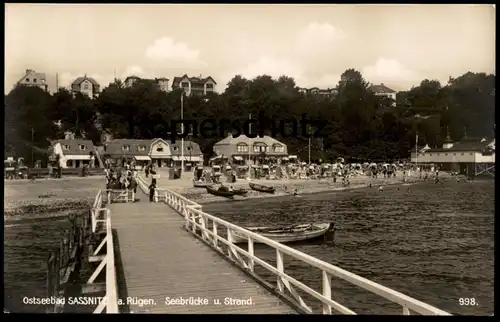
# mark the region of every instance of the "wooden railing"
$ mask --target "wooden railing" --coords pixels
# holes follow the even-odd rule
[[[332,286],[331,281],[332,277],[336,277],[355,285],[401,306],[403,315],[410,315],[411,311],[424,315],[451,315],[446,312],[401,293],[335,266],[265,237],[211,215],[202,211],[202,206],[168,189],[164,189],[165,197],[165,202],[185,218],[185,225],[187,229],[211,247],[232,261],[251,275],[256,276],[254,268],[255,264],[259,264],[276,276],[277,285],[276,292],[291,299],[300,310],[306,313],[313,313],[313,309],[306,303],[301,295],[295,289],[299,289],[318,300],[322,303],[322,314],[332,314],[332,309],[343,314],[356,314],[355,312],[332,299]],[[322,291],[317,291],[285,273],[284,263],[283,259],[285,254],[312,267],[322,270]],[[255,255],[254,246],[256,240],[276,250],[276,267],[270,264]],[[233,237],[235,232],[247,238],[247,251],[233,243]]]
[[[148,196],[149,196],[149,185],[146,181],[145,179],[140,176],[137,176],[137,182],[140,189]],[[156,188],[155,191],[154,196],[154,200],[155,202],[164,201],[165,195],[165,189],[161,188]]]
[[[102,313],[105,307],[106,309],[106,313],[119,313],[117,294],[117,285],[115,265],[114,248],[111,222],[110,209],[103,207],[103,192],[99,191],[94,200],[93,206],[91,210],[91,225],[92,233],[96,234],[100,231],[104,231],[105,235],[98,247],[92,252],[91,257],[96,259],[101,262],[85,284],[90,285],[94,283],[104,267],[106,267],[105,276],[105,284],[106,294],[93,313]],[[104,245],[106,245],[106,255],[98,255],[104,249]]]

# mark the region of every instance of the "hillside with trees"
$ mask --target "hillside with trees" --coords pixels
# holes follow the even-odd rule
[[[339,94],[335,97],[326,97],[300,94],[292,77],[282,76],[276,79],[263,75],[250,80],[237,75],[231,80],[223,93],[210,95],[206,97],[185,97],[184,102],[184,118],[199,121],[209,118],[246,119],[250,113],[255,116],[260,114],[277,119],[300,119],[303,114],[312,119],[319,118],[328,121],[324,139],[312,139],[312,159],[342,156],[354,159],[388,160],[408,157],[409,151],[415,144],[415,135],[419,133],[419,144],[442,145],[448,127],[453,141],[462,139],[466,131],[468,137],[493,136],[494,120],[495,76],[482,73],[467,73],[456,78],[450,78],[447,84],[441,84],[435,80],[423,80],[419,86],[398,94],[395,107],[388,99],[375,96],[368,90],[369,84],[357,70],[349,69],[344,72],[338,85]],[[62,139],[64,131],[73,131],[77,136],[91,139],[96,145],[101,144],[103,130],[116,138],[148,138],[165,137],[166,130],[164,125],[180,118],[180,103],[181,91],[164,92],[148,81],[141,81],[126,89],[119,80],[105,87],[98,98],[92,100],[80,94],[74,96],[63,88],[52,95],[38,88],[16,87],[5,98],[5,151],[30,160],[33,147],[37,155],[46,153],[52,139]],[[278,138],[288,145],[290,153],[295,153],[307,160],[308,138]],[[219,139],[191,138],[200,144],[204,153],[211,154],[213,144]]]

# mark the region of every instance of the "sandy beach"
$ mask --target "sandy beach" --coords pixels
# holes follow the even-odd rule
[[[238,179],[235,183],[227,184],[232,186],[236,189],[240,188],[249,189],[248,194],[244,197],[235,195],[235,199],[270,198],[289,195],[295,188],[301,194],[307,194],[332,191],[339,191],[367,187],[371,182],[374,189],[379,186],[398,184],[403,184],[403,176],[402,172],[398,172],[396,177],[384,178],[380,175],[377,179],[362,175],[354,176],[350,178],[350,185],[347,186],[342,184],[341,179],[334,183],[332,178],[321,179],[293,180],[278,180],[252,179],[250,182],[276,187],[276,192],[273,194],[262,193],[250,190],[247,179]],[[180,180],[168,180],[168,172],[158,168],[157,173],[160,177],[157,181],[157,188],[167,188],[180,194],[200,204],[203,204],[225,200],[225,198],[208,194],[205,188],[194,188],[192,181],[194,176],[192,172],[186,172]],[[411,184],[422,181],[417,173],[406,179],[406,184]],[[149,184],[151,180],[150,176],[147,180],[142,172],[141,177]],[[224,176],[222,176],[222,182],[224,182]],[[287,191],[284,190],[287,186]],[[426,180],[432,180],[431,178]]]
[[[48,179],[42,179],[31,182],[27,180],[4,180],[4,220],[14,220],[19,219],[48,217],[64,215],[77,209],[83,209],[90,205],[98,190],[105,188],[104,176],[92,176],[94,177],[76,178]]]

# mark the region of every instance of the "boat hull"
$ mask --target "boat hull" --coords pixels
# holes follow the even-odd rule
[[[215,188],[211,187],[212,186],[207,186],[206,189],[208,193],[214,195],[222,197],[231,198],[233,198],[234,193],[227,191],[220,191]]]
[[[253,190],[260,192],[274,194],[275,192],[275,188],[273,187],[269,187],[257,184],[251,183],[249,183],[250,188]]]
[[[310,226],[314,229],[309,230],[305,230],[301,232],[285,232],[287,233],[257,232],[260,230],[265,229],[265,227],[245,228],[263,236],[271,239],[277,242],[283,243],[287,243],[298,242],[320,238],[322,238],[327,234],[332,231],[331,224],[325,223],[323,224],[313,224]],[[233,243],[247,243],[247,238],[243,236],[236,232],[233,232]],[[262,243],[259,241],[254,239],[254,243]]]

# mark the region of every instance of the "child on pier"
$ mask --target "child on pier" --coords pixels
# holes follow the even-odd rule
[[[149,187],[149,200],[150,202],[154,202],[154,198],[156,186],[156,182],[154,179],[153,181]]]

